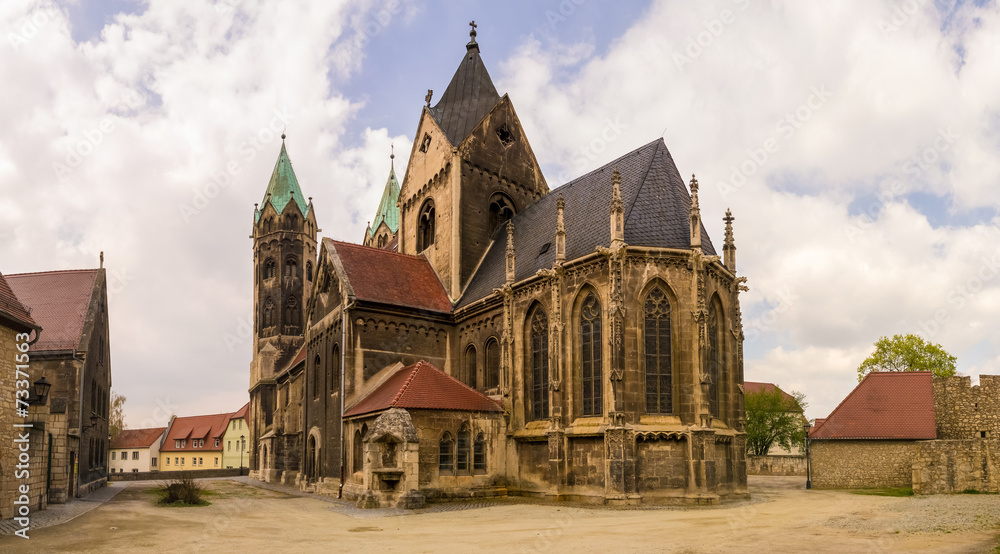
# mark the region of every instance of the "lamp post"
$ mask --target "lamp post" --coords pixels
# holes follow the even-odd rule
[[[811,465],[810,460],[809,437],[809,433],[811,426],[807,420],[804,425],[805,435],[805,450],[807,466],[807,478],[805,487],[807,490],[811,489]]]
[[[240,438],[240,452],[241,456],[240,467],[240,475],[242,475],[243,463],[243,454],[245,449],[245,445],[244,441],[245,435],[241,435]]]
[[[33,395],[28,404],[45,406],[51,385],[44,376],[33,383],[32,391]]]

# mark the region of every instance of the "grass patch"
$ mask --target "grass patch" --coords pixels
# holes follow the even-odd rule
[[[162,487],[154,490],[159,497],[155,504],[162,506],[181,507],[192,506],[206,506],[212,504],[201,497],[207,493],[194,479],[188,478],[183,478],[169,483]]]
[[[898,488],[888,488],[866,489],[857,489],[849,491],[854,494],[863,495],[885,496],[892,497],[909,497],[914,495],[912,488],[908,487],[902,487]]]

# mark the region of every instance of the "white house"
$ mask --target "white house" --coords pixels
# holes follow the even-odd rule
[[[110,461],[110,473],[159,471],[159,451],[166,431],[166,427],[142,429],[124,430],[111,442]]]

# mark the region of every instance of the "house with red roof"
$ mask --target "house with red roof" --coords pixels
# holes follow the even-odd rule
[[[1000,493],[1000,481],[996,477],[1000,469],[1000,376],[981,375],[979,384],[973,387],[968,376],[936,378],[929,372],[874,372],[866,375],[853,391],[825,418],[817,419],[809,434],[811,481],[816,488],[863,488],[912,487],[916,493],[954,492],[970,489]]]
[[[223,439],[223,451],[222,468],[227,469],[248,467],[249,461],[249,450],[247,446],[248,442],[249,430],[247,422],[247,415],[249,408],[249,402],[239,410],[231,415]]]
[[[160,453],[160,448],[164,440],[167,429],[165,426],[157,428],[133,429],[122,430],[111,442],[110,461],[110,473],[143,472],[159,471]]]
[[[223,468],[222,461],[224,450],[223,440],[231,418],[234,412],[218,414],[180,417],[173,416],[168,425],[164,439],[159,450],[160,456],[159,471],[185,471]]]
[[[42,329],[30,351],[32,380],[44,376],[51,384],[47,406],[46,432],[52,436],[52,456],[45,473],[52,475],[47,488],[49,502],[60,503],[72,497],[82,497],[107,484],[110,445],[108,427],[112,379],[106,270],[102,267],[97,269],[65,270],[7,275],[10,288]]]
[[[799,403],[793,396],[782,390],[776,385],[772,383],[754,382],[744,381],[744,393],[747,395],[757,393],[772,393],[776,390],[780,392],[785,403],[790,406],[795,408],[787,413],[801,421],[800,429],[808,422]],[[778,444],[773,444],[766,455],[773,456],[803,456],[803,447],[797,444],[792,444],[790,449]]]

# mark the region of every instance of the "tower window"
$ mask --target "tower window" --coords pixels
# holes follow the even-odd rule
[[[312,263],[307,261],[306,266],[306,278],[309,282],[313,280],[312,267]]]
[[[313,371],[313,393],[314,398],[319,398],[320,384],[321,358],[318,355],[314,358]]]
[[[292,334],[297,333],[300,325],[300,313],[296,298],[294,296],[290,296],[286,301],[285,314],[285,328],[286,334]]]
[[[496,131],[497,136],[501,143],[505,148],[511,146],[515,140],[514,137],[506,123],[500,126]]]
[[[420,152],[424,153],[428,152],[431,141],[429,134],[425,133],[425,134],[421,142],[420,148]]]
[[[276,262],[271,258],[267,258],[264,264],[264,279],[269,279],[275,277],[276,273]]]
[[[418,215],[417,238],[417,252],[422,251],[433,245],[435,241],[435,208],[433,200],[429,199],[423,205]]]
[[[645,369],[646,413],[672,413],[672,371],[670,305],[665,293],[658,286],[648,294],[643,305],[644,321],[644,353]]]
[[[489,231],[491,235],[495,232],[497,228],[504,224],[515,215],[516,211],[513,203],[510,198],[499,192],[492,195],[490,199],[489,210]]]
[[[285,269],[284,273],[286,277],[292,277],[297,275],[297,260],[293,255],[285,259]]]

